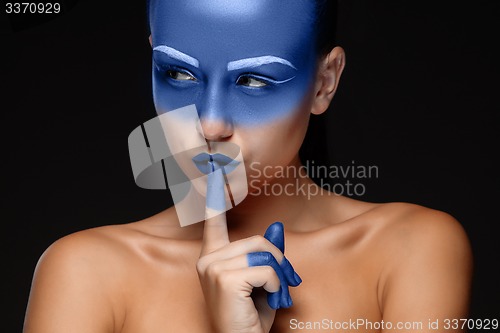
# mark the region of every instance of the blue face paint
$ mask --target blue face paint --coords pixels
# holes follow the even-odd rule
[[[201,119],[222,121],[235,126],[255,126],[290,116],[299,107],[310,87],[314,76],[316,57],[314,35],[314,1],[260,0],[210,0],[173,0],[165,1],[153,0],[150,13],[153,53],[153,84],[154,102],[159,114],[195,103]]]
[[[312,87],[316,66],[316,52],[314,24],[315,16],[315,1],[263,0],[152,0],[150,16],[153,56],[153,92],[155,105],[159,114],[194,104],[201,120],[207,119],[219,121],[236,126],[246,127],[263,125],[292,116],[297,111]],[[268,303],[272,308],[289,307],[293,304],[287,288],[301,284],[301,280],[286,257],[279,265],[271,254],[265,251],[247,254],[248,266],[268,265],[274,268],[281,282],[280,292],[268,294]],[[224,179],[222,169],[232,165],[226,161],[218,161],[215,156],[206,153],[195,156],[192,161],[199,171],[208,175],[207,188],[207,207],[221,211],[225,211],[224,194]],[[277,223],[270,226],[265,237],[284,252],[283,224]]]

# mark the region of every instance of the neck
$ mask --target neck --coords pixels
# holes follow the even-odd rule
[[[258,188],[249,189],[250,192],[243,202],[231,210],[227,212],[227,218],[229,231],[237,238],[247,237],[251,235],[259,234],[263,234],[268,226],[274,222],[278,221],[284,224],[286,230],[297,231],[302,231],[313,226],[309,223],[305,225],[304,220],[314,205],[313,203],[318,195],[312,195],[321,191],[314,182],[306,175],[305,170],[301,165],[299,158],[297,157],[277,176],[270,180],[260,182]]]
[[[277,221],[282,222],[287,232],[305,232],[319,229],[333,219],[333,210],[324,208],[329,207],[333,208],[331,198],[335,198],[335,195],[320,188],[309,178],[303,173],[293,173],[292,169],[305,171],[297,157],[288,166],[290,172],[285,172],[279,177],[275,177],[264,186],[260,186],[261,191],[254,191],[248,194],[244,201],[226,213],[229,235],[231,240],[243,239],[255,235],[263,235],[268,226]],[[202,239],[204,223],[197,223],[180,229],[185,239]],[[167,214],[173,214],[171,218],[176,218],[175,211],[165,210],[160,216],[162,220]]]

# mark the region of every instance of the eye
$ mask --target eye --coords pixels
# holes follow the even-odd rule
[[[165,73],[167,74],[169,78],[180,81],[196,81],[196,78],[192,75],[186,72],[183,72],[175,70],[169,70]]]
[[[255,88],[261,88],[269,85],[264,80],[258,79],[247,75],[243,75],[238,78],[238,79],[236,83],[239,85]]]

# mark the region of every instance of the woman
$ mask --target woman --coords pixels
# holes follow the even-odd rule
[[[201,131],[212,153],[225,144],[238,145],[244,158],[249,192],[244,201],[224,214],[181,228],[176,210],[172,207],[157,215],[135,223],[91,229],[67,236],[56,242],[44,253],[37,267],[26,317],[25,332],[286,332],[297,329],[311,331],[335,330],[376,332],[395,330],[402,332],[450,331],[445,320],[466,318],[471,271],[471,256],[467,238],[458,222],[447,214],[415,205],[400,203],[378,204],[357,201],[325,192],[300,173],[277,173],[272,170],[302,170],[298,154],[308,126],[309,117],[326,111],[333,97],[345,64],[344,50],[332,45],[328,24],[332,19],[332,1],[205,0],[153,0],[149,7],[153,61],[154,101],[159,114],[194,104],[200,119]],[[274,221],[282,221],[285,230],[286,256],[300,277],[293,281],[280,269],[285,261],[279,225],[273,225],[265,238],[261,236]],[[279,299],[279,305],[265,295],[286,295],[289,286],[299,285],[289,290],[293,306],[287,297]],[[271,195],[263,190],[269,185],[286,189],[282,195]],[[268,264],[256,257],[256,253],[270,253]]]

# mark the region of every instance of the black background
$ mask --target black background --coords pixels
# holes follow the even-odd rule
[[[456,1],[399,1],[343,0],[340,5],[338,40],[347,52],[347,66],[339,89],[328,115],[328,151],[336,165],[377,165],[380,177],[363,181],[367,193],[359,199],[378,202],[407,201],[449,212],[463,224],[473,246],[475,265],[471,318],[500,318],[500,287],[498,226],[499,174],[497,164],[499,128],[499,54],[496,47],[500,30],[498,1],[472,1],[462,4]],[[127,137],[134,128],[155,115],[151,99],[150,52],[147,34],[144,2],[110,2],[91,0],[77,2],[63,14],[51,21],[23,29],[23,24],[12,22],[2,11],[0,25],[1,69],[0,73],[1,161],[1,222],[4,251],[2,297],[7,303],[7,322],[2,322],[2,332],[21,331],[34,266],[40,255],[55,240],[72,232],[96,226],[130,222],[147,217],[170,206],[170,197],[166,191],[148,191],[137,188],[133,180],[128,156]]]

